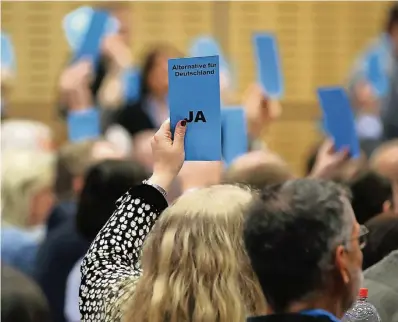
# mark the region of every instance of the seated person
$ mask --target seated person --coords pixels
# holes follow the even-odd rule
[[[9,151],[2,154],[2,182],[1,186],[2,216],[1,239],[1,257],[3,262],[18,269],[27,274],[31,274],[36,257],[36,253],[38,248],[45,236],[45,225],[49,212],[53,205],[54,201],[53,187],[54,181],[54,159],[53,155],[45,152],[23,151]]]
[[[84,183],[84,177],[88,169],[94,164],[104,159],[116,159],[121,158],[121,154],[117,151],[113,145],[106,141],[100,140],[88,140],[75,143],[69,143],[61,147],[57,153],[56,162],[55,190],[57,201],[49,216],[47,223],[47,232],[49,232],[66,221],[71,217],[75,215],[76,209],[76,198],[80,193]]]
[[[36,279],[47,297],[55,321],[65,321],[64,311],[66,282],[69,274],[75,264],[85,253],[96,235],[112,214],[116,200],[132,186],[147,178],[147,174],[140,165],[130,161],[114,160],[104,160],[92,166],[86,174],[77,207],[77,214],[49,233],[38,252],[36,270]],[[78,300],[78,291],[75,297],[68,300]]]
[[[50,315],[49,307],[45,297],[39,287],[27,276],[15,269],[2,263],[1,268],[1,321],[8,322],[52,322]]]
[[[350,203],[348,193],[336,183],[311,179],[297,179],[264,190],[259,198],[253,202],[249,210],[244,229],[244,242],[253,268],[258,278],[267,302],[269,315],[250,317],[248,321],[253,322],[268,321],[273,322],[292,321],[326,321],[333,322],[342,318],[344,314],[353,304],[356,299],[362,281],[362,250],[367,229],[358,225]]]

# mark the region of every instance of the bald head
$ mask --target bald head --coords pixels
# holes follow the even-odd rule
[[[398,140],[393,140],[381,145],[380,147],[375,150],[371,157],[370,162],[370,166],[374,171],[383,176],[393,181],[398,181]]]
[[[271,152],[265,151],[253,151],[242,156],[236,159],[233,163],[227,170],[224,176],[224,183],[235,184],[245,184],[257,189],[261,189],[267,186],[282,183],[293,178],[293,175],[285,161],[279,156]]]

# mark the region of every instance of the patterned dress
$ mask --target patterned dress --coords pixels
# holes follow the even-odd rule
[[[84,258],[81,267],[82,279],[79,294],[79,306],[82,322],[120,321],[123,313],[122,307],[126,300],[130,298],[136,283],[141,274],[140,258],[143,242],[162,212],[167,207],[167,203],[160,191],[149,185],[143,184],[132,188],[116,202],[116,210],[94,240],[88,252]]]

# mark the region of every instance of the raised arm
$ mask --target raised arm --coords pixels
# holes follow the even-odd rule
[[[80,297],[79,305],[82,321],[118,321],[121,316],[123,299],[134,291],[135,280],[140,276],[141,272],[139,259],[143,242],[162,212],[168,206],[165,198],[166,192],[182,166],[184,159],[184,145],[185,126],[179,124],[176,129],[174,142],[172,141],[169,122],[165,122],[153,138],[152,147],[154,162],[154,174],[147,182],[132,188],[116,202],[116,210],[97,236],[83,260],[81,269],[82,279],[79,293]]]

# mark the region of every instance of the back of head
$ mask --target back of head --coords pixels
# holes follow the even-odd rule
[[[11,119],[9,120],[5,120],[1,125],[1,146],[2,152],[13,150],[22,150],[45,151],[52,150],[53,139],[50,127],[42,123],[36,121],[26,120]]]
[[[397,139],[388,141],[380,146],[375,150],[371,156],[369,164],[371,169],[378,174],[387,178],[392,181],[398,180],[398,140]]]
[[[36,193],[45,188],[52,189],[54,178],[54,158],[53,154],[39,151],[15,151],[3,152],[2,159],[1,180],[2,220],[10,224],[20,227],[24,227],[28,226],[29,216],[29,210],[31,206],[32,199]]]
[[[369,234],[368,238],[367,243],[363,251],[364,258],[363,267],[365,269],[375,264],[381,260],[391,252],[398,249],[398,217],[393,214],[382,214],[372,219],[365,224],[369,230]]]
[[[113,148],[112,144],[101,140],[86,140],[75,143],[69,143],[65,145],[59,150],[57,158],[56,172],[55,191],[59,199],[68,199],[74,197],[75,193],[74,182],[75,178],[84,176],[90,167],[101,160],[106,159],[113,159],[119,157],[118,152]]]
[[[398,4],[396,1],[391,7],[388,13],[386,24],[386,31],[387,33],[391,33],[395,30],[393,29],[398,27]]]
[[[1,321],[8,322],[51,322],[50,313],[47,301],[40,289],[31,279],[10,267],[2,264],[1,269],[1,317]]]
[[[147,173],[140,165],[130,161],[114,160],[105,160],[93,166],[88,172],[85,179],[85,183],[78,202],[77,219],[77,226],[80,233],[89,240],[94,239],[97,234],[112,214],[115,208],[116,201],[134,185],[138,184],[147,178]]]
[[[247,190],[235,186],[225,185],[200,189],[184,194],[171,206],[165,210],[146,240],[142,258],[143,276],[139,281],[129,308],[127,320],[159,322],[164,320],[177,321],[204,321],[216,319],[220,321],[243,321],[247,314],[261,314],[266,304],[243,247],[242,232],[244,210],[252,199],[252,194]]]
[[[286,163],[277,155],[269,152],[259,151],[255,151],[244,155],[235,160],[233,164],[229,167],[224,175],[223,182],[230,184],[240,184],[247,185],[254,189],[261,189],[267,186],[282,183],[292,178],[293,176],[291,171]]]
[[[256,273],[269,306],[276,313],[286,312],[292,304],[312,297],[316,297],[325,292],[330,282],[330,272],[334,265],[334,254],[336,246],[346,238],[351,236],[354,219],[354,215],[347,215],[346,207],[346,192],[338,185],[332,182],[307,179],[300,179],[290,181],[282,185],[263,190],[261,197],[255,200],[249,210],[244,230],[244,242],[253,268]],[[338,283],[332,283],[336,288]]]
[[[392,198],[392,190],[391,183],[383,177],[372,171],[366,171],[349,183],[352,194],[352,199],[351,204],[358,222],[358,223],[362,224],[364,223],[373,217],[383,212],[383,205]]]

